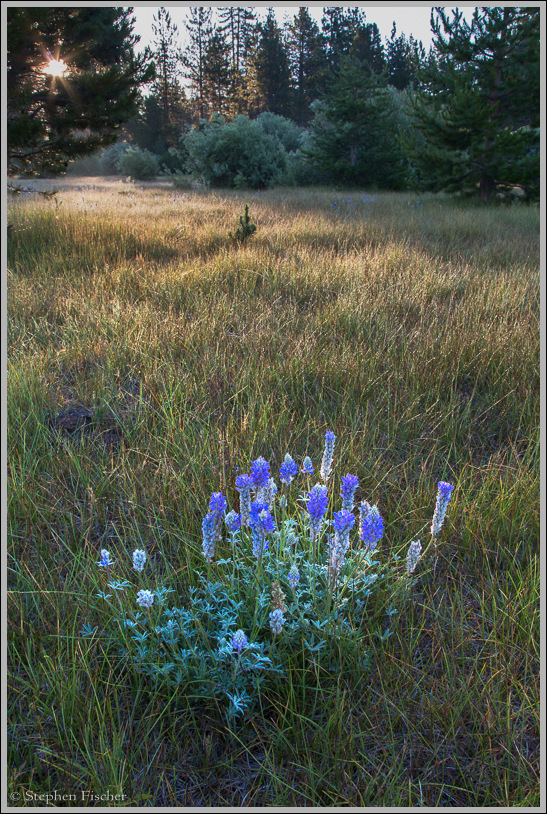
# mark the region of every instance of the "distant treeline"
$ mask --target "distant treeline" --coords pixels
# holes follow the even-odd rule
[[[187,47],[180,47],[179,32],[166,8],[160,8],[154,18],[152,55],[156,76],[139,98],[139,113],[123,127],[118,151],[132,146],[133,166],[144,165],[144,174],[169,173],[180,180],[189,173],[212,185],[261,187],[277,183],[339,183],[380,188],[420,188],[480,194],[484,201],[519,186],[523,196],[533,200],[539,193],[539,8],[476,8],[471,23],[440,8],[433,11],[434,43],[427,55],[421,43],[396,31],[396,25],[383,44],[378,30],[360,8],[324,8],[320,27],[303,6],[291,21],[280,27],[271,9],[263,22],[257,21],[252,8],[191,7],[185,22]],[[102,158],[120,171],[119,156],[112,147]],[[88,169],[99,165],[88,159]]]

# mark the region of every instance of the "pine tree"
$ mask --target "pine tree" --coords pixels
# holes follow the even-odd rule
[[[221,27],[226,36],[230,51],[230,87],[227,102],[227,111],[230,116],[248,112],[248,98],[253,95],[253,88],[249,70],[250,55],[255,38],[253,25],[255,16],[251,8],[230,7],[218,9],[218,15]]]
[[[228,102],[228,96],[231,90],[232,78],[230,67],[230,48],[223,29],[218,27],[213,27],[205,48],[203,74],[203,91],[207,106],[211,112],[223,114],[227,112]]]
[[[251,112],[257,114],[263,111],[268,111],[284,116],[289,116],[291,111],[291,78],[288,53],[281,31],[276,21],[273,9],[269,9],[267,17],[264,23],[259,23],[257,27],[258,38],[252,66],[256,97],[253,101]]]
[[[324,177],[333,182],[356,186],[395,188],[402,186],[406,166],[404,155],[395,134],[397,130],[396,114],[392,95],[386,87],[383,78],[370,73],[354,56],[342,58],[338,75],[327,98],[316,107],[316,114],[311,126],[311,143],[305,152],[308,158]]]
[[[252,26],[255,16],[251,8],[230,7],[224,8],[219,8],[218,11],[219,20],[227,36],[230,47],[231,55],[231,67],[234,74],[240,74],[244,75],[247,67],[249,44],[251,36]]]
[[[172,22],[169,12],[161,6],[153,19],[152,29],[155,37],[153,45],[153,55],[156,68],[156,75],[152,87],[152,94],[160,101],[160,120],[157,124],[158,128],[158,135],[164,143],[164,151],[169,147],[175,147],[178,143],[179,136],[185,120],[185,96],[179,80],[182,60],[182,54],[179,43],[177,26]]]
[[[191,7],[188,18],[185,23],[187,30],[189,43],[183,55],[183,63],[186,70],[185,75],[190,81],[196,106],[197,119],[201,120],[205,118],[207,110],[205,90],[205,58],[208,42],[212,32],[212,11],[210,7]]]
[[[355,34],[351,45],[350,52],[353,56],[357,58],[363,67],[370,73],[381,74],[385,67],[384,60],[384,51],[379,30],[376,24],[368,24],[359,26]]]
[[[411,35],[408,40],[403,33],[396,37],[396,25],[394,21],[390,39],[387,43],[386,50],[386,68],[388,83],[399,90],[403,90],[415,83],[417,70],[421,61],[423,61],[425,54],[422,43],[417,43]]]
[[[349,54],[355,37],[360,29],[365,26],[366,14],[358,8],[328,7],[323,9],[322,30],[326,47],[327,56],[332,74],[336,75],[339,69],[341,60]]]
[[[318,98],[325,87],[328,74],[328,63],[322,35],[317,25],[311,17],[306,7],[301,7],[291,23],[287,27],[287,45],[292,69],[294,92],[294,111],[293,118],[301,125],[307,124],[312,116],[310,104]]]
[[[443,8],[435,8],[436,19],[432,11],[435,57],[428,59],[420,71],[421,91],[413,99],[412,110],[416,127],[426,143],[425,150],[407,141],[406,148],[421,186],[429,189],[478,194],[483,201],[489,202],[495,192],[506,192],[515,185],[522,186],[527,197],[534,198],[539,195],[539,18],[539,8],[482,7],[475,9],[471,22],[466,22],[458,11],[450,20]]]
[[[46,172],[53,174],[64,172],[72,159],[90,154],[116,140],[123,124],[136,114],[138,109],[139,87],[152,79],[154,68],[149,62],[149,51],[137,57],[132,50],[139,38],[132,34],[134,21],[130,9],[99,7],[12,7],[7,9],[8,89],[7,112],[8,172],[30,175]],[[64,76],[47,75],[48,63],[50,59],[61,60],[68,66]]]

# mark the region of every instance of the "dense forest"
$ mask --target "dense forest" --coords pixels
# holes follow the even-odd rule
[[[257,19],[253,8],[190,7],[186,12],[184,36],[163,6],[154,16],[152,47],[145,54],[155,74],[140,80],[132,116],[114,126],[116,141],[103,139],[102,151],[74,163],[71,171],[91,174],[119,173],[143,180],[163,174],[182,186],[189,177],[211,186],[264,188],[276,184],[337,184],[382,189],[424,189],[478,195],[485,201],[510,193],[532,200],[539,196],[539,7],[477,7],[468,21],[456,9],[432,8],[433,43],[427,54],[422,44],[394,28],[383,43],[378,28],[359,7],[324,7],[320,27],[302,6],[291,20],[280,26],[272,8],[263,21]]]

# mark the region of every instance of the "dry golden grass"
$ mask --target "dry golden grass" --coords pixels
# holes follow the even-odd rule
[[[8,283],[8,383],[10,747],[10,792],[92,789],[122,791],[132,805],[522,806],[539,804],[538,618],[539,450],[539,211],[523,206],[487,209],[444,198],[421,196],[423,206],[411,208],[408,194],[380,194],[367,203],[360,194],[307,189],[248,192],[176,192],[166,183],[134,185],[103,179],[63,179],[55,199],[14,196],[9,212]],[[359,477],[362,496],[379,505],[387,525],[381,553],[399,551],[429,517],[440,478],[456,486],[435,572],[425,570],[412,602],[402,610],[393,636],[379,648],[365,693],[355,693],[341,674],[336,698],[326,686],[307,690],[293,677],[267,717],[249,721],[243,734],[226,733],[217,721],[180,720],[175,695],[167,705],[87,648],[78,635],[82,623],[95,617],[97,601],[87,593],[85,571],[108,539],[144,546],[182,585],[200,559],[200,526],[210,492],[223,488],[234,505],[234,470],[262,454],[277,467],[288,449],[295,458],[318,457],[326,427],[337,432],[339,460]],[[229,239],[246,202],[258,232],[240,248]],[[72,436],[59,431],[59,417],[77,407],[87,412],[87,430]]]

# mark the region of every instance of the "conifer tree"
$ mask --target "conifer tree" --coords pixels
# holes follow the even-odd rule
[[[251,38],[252,27],[255,17],[252,8],[230,6],[230,7],[218,9],[219,20],[226,34],[230,47],[232,72],[236,75],[240,74],[245,75],[249,54],[249,46]]]
[[[384,51],[379,30],[376,24],[366,24],[359,26],[353,38],[350,50],[351,54],[358,59],[362,66],[370,73],[381,74],[385,67],[384,60]]]
[[[253,94],[252,74],[249,75],[250,54],[254,39],[254,24],[255,16],[252,8],[230,7],[218,9],[219,21],[230,48],[230,87],[227,102],[227,112],[231,115],[235,115],[248,112],[248,100]]]
[[[415,83],[417,70],[421,60],[425,59],[425,53],[421,42],[417,43],[412,36],[407,39],[403,33],[397,37],[396,25],[394,21],[390,38],[386,44],[386,72],[388,83],[399,90],[403,90]]]
[[[186,70],[185,76],[190,80],[196,107],[197,118],[201,120],[205,118],[207,111],[205,87],[205,58],[208,44],[212,31],[212,11],[210,7],[191,7],[185,23],[187,30],[189,43],[183,54],[183,63]]]
[[[456,11],[451,20],[443,8],[435,8],[432,18],[436,58],[428,60],[420,71],[421,91],[414,98],[412,109],[417,129],[426,142],[425,150],[407,140],[406,146],[419,182],[424,188],[478,194],[483,201],[489,202],[495,192],[504,192],[516,185],[521,186],[529,199],[539,195],[539,7],[482,7],[475,10],[469,23]]]
[[[136,58],[133,48],[139,38],[132,34],[134,21],[131,15],[132,9],[105,7],[26,7],[7,8],[7,126],[8,172],[29,175],[46,172],[54,174],[64,172],[71,160],[92,153],[116,140],[123,124],[136,114],[140,86],[151,80],[154,70],[148,50]],[[54,59],[67,65],[65,75],[47,74],[49,62]]]
[[[316,106],[315,117],[311,125],[311,142],[305,151],[306,156],[321,174],[332,182],[356,186],[394,188],[402,186],[406,169],[406,162],[396,134],[397,130],[396,115],[391,94],[385,85],[385,80],[365,69],[355,57],[347,56],[342,59],[339,72],[330,92],[324,101]]]
[[[306,7],[301,7],[291,23],[287,27],[287,45],[292,69],[294,93],[294,113],[293,118],[301,125],[306,125],[312,116],[310,104],[318,98],[325,87],[328,74],[328,63],[323,38],[316,23],[311,17]]]
[[[284,116],[289,116],[291,111],[291,78],[288,53],[281,30],[276,21],[273,9],[269,9],[266,21],[257,25],[257,42],[253,64],[253,78],[256,90],[256,97],[252,104],[252,112],[256,114],[264,111],[268,111]]]
[[[160,120],[157,124],[158,134],[164,145],[164,150],[171,146],[176,148],[185,117],[185,95],[180,83],[180,77],[182,61],[182,53],[179,43],[177,26],[172,22],[169,12],[163,7],[159,7],[157,14],[153,18],[152,30],[154,34],[153,55],[156,68],[156,74],[152,87],[152,93],[158,100],[160,104]]]
[[[228,103],[228,96],[231,90],[232,78],[230,62],[230,48],[223,28],[213,26],[205,48],[203,74],[203,92],[209,111],[222,114],[227,111]]]
[[[332,74],[336,75],[339,69],[341,60],[349,54],[355,37],[360,29],[365,26],[366,17],[364,12],[357,7],[346,8],[338,7],[327,7],[323,8],[322,31],[326,47],[327,56]]]

